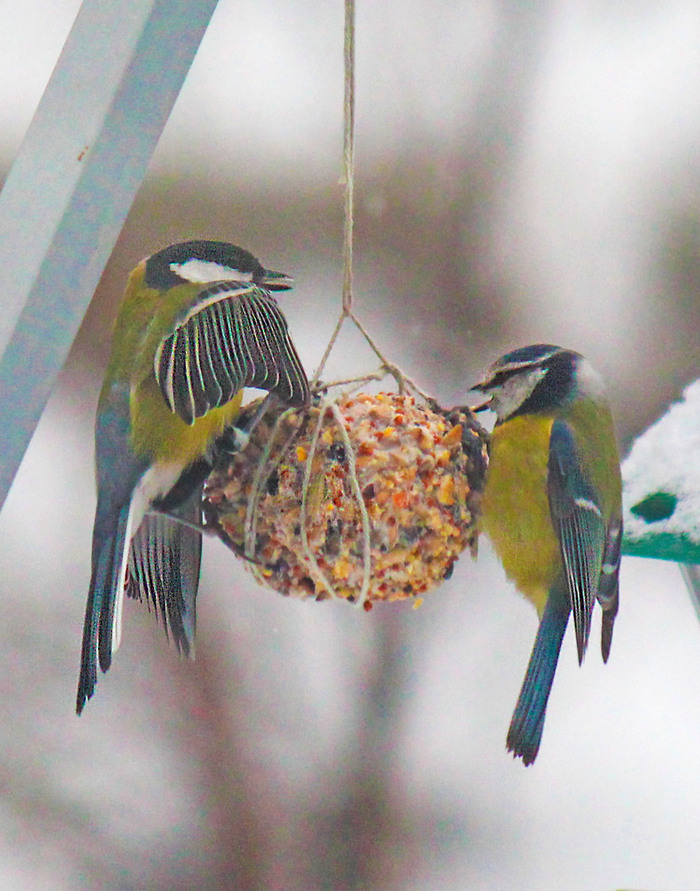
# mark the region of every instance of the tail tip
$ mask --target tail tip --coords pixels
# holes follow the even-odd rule
[[[579,666],[581,666],[584,660],[586,654],[588,642],[589,630],[579,636],[578,632],[576,635],[576,639],[578,662]]]
[[[524,766],[529,766],[535,762],[539,749],[539,741],[526,743],[521,740],[516,740],[510,732],[508,735],[506,746],[508,752],[512,753],[514,759],[521,758]]]
[[[607,663],[610,654],[613,632],[613,622],[606,622],[606,619],[604,615],[601,636],[601,651],[603,662]]]
[[[76,714],[80,716],[86,704],[93,696],[97,682],[97,674],[94,663],[82,664],[78,685],[76,701]]]
[[[80,716],[86,704],[92,696],[94,691],[94,686],[91,688],[86,688],[81,684],[78,689],[76,704],[76,714]]]

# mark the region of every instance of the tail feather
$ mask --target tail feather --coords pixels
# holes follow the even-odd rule
[[[200,572],[202,536],[197,530],[178,522],[173,517],[180,517],[190,523],[201,523],[201,503],[202,487],[200,484],[184,501],[172,509],[172,516],[152,512],[146,515],[132,543],[129,567],[133,593],[140,599],[145,599],[162,621],[167,635],[172,638],[180,654],[186,657],[193,657],[196,621],[196,600]]]
[[[125,558],[128,540],[130,504],[120,508],[113,533],[105,536],[98,526],[95,530],[93,540],[93,561],[91,582],[87,602],[82,641],[81,664],[77,695],[76,710],[79,715],[93,694],[97,681],[97,663],[104,672],[110,667],[113,646],[115,619],[120,617],[121,611],[120,602],[123,595]]]
[[[549,595],[540,623],[525,677],[507,735],[507,749],[516,757],[521,757],[525,766],[533,763],[537,755],[541,741],[547,705],[562,643],[571,609],[568,597],[562,599]]]
[[[608,661],[611,647],[615,619],[617,612],[617,601],[615,601],[615,609],[604,610],[602,614],[601,641],[601,651],[604,664]]]

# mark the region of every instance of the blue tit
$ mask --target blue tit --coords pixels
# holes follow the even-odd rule
[[[214,241],[192,241],[169,246],[140,262],[131,273],[114,327],[112,349],[98,404],[95,432],[97,503],[92,546],[92,573],[85,617],[77,701],[78,715],[95,690],[98,664],[106,672],[120,641],[122,604],[125,593],[151,603],[182,655],[193,655],[196,597],[200,571],[202,491],[214,443],[237,418],[244,386],[263,388],[288,405],[303,406],[309,402],[309,384],[272,291],[290,288],[291,280],[284,274],[266,270],[252,254],[231,244]]]
[[[474,388],[490,396],[487,406],[498,415],[490,443],[490,461],[483,495],[481,524],[503,564],[506,574],[536,607],[541,622],[507,738],[507,748],[527,765],[536,759],[541,740],[547,704],[568,619],[572,611],[579,664],[583,661],[590,633],[592,613],[596,598],[602,607],[602,658],[607,662],[619,600],[619,570],[622,532],[621,471],[612,418],[601,378],[581,354],[549,344],[537,344],[512,351],[494,362],[484,380]]]

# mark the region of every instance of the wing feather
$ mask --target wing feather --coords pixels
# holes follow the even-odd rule
[[[548,487],[551,517],[558,536],[573,615],[579,661],[583,659],[590,634],[592,613],[600,582],[606,538],[605,521],[592,489],[582,472],[572,431],[564,421],[555,421],[551,431],[548,471]]]
[[[150,513],[145,516],[137,533],[132,540],[129,558],[129,595],[145,601],[162,623],[168,638],[173,640],[181,656],[194,656],[196,602],[201,554],[201,534],[164,514]],[[175,512],[187,519],[195,521],[201,518],[201,487]]]
[[[608,528],[601,575],[601,579],[597,597],[603,611],[601,638],[601,649],[603,660],[607,662],[611,646],[614,622],[619,608],[619,574],[621,555],[622,531],[622,519],[619,515],[612,519]]]
[[[173,331],[160,344],[154,359],[155,375],[164,397],[170,408],[189,425],[211,409],[226,404],[242,387],[251,386],[267,390],[286,403],[297,406],[307,404],[309,399],[308,381],[289,334],[286,320],[271,294],[258,286],[233,282],[218,282],[203,290],[177,321]]]

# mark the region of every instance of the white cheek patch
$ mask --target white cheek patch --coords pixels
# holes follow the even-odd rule
[[[520,407],[531,394],[546,372],[544,368],[540,367],[525,372],[516,374],[509,378],[500,386],[492,389],[493,399],[490,407],[497,413],[499,420],[504,420]]]
[[[181,263],[170,263],[170,269],[181,278],[194,283],[209,283],[217,281],[234,281],[247,282],[252,280],[252,272],[243,272],[215,262],[196,259],[191,259]]]
[[[595,399],[601,400],[605,400],[605,387],[602,379],[589,363],[584,359],[579,359],[577,363],[577,372],[578,390],[588,396]]]

